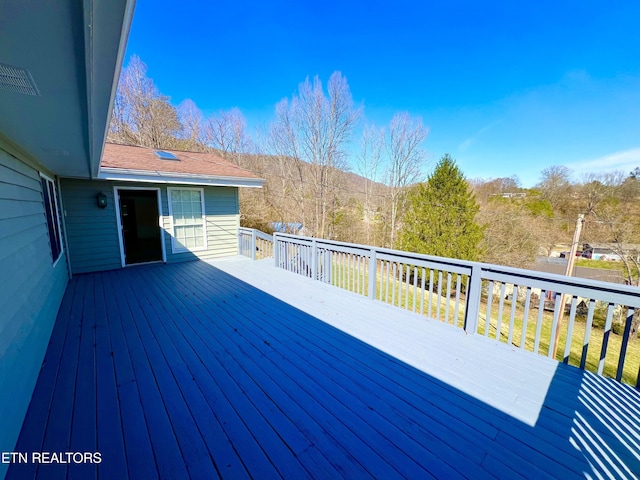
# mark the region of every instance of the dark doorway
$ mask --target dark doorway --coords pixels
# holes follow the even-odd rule
[[[158,190],[131,190],[119,189],[118,191],[125,265],[158,261],[163,261],[161,229],[159,225]]]

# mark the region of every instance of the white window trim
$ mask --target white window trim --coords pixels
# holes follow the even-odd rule
[[[161,242],[162,262],[166,264],[165,235],[165,229],[163,224],[162,201],[162,193],[161,189],[156,187],[118,186],[113,186],[115,213],[116,217],[119,243],[121,262],[123,268],[131,266],[135,266],[144,264],[126,264],[125,252],[121,218],[121,214],[119,198],[119,190],[142,190],[157,191],[157,201],[159,218],[158,219],[158,224],[160,228]]]
[[[168,187],[167,192],[169,213],[170,227],[171,233],[172,253],[181,253],[203,251],[208,250],[206,219],[205,204],[204,188],[181,187],[183,188],[177,187],[176,188]],[[185,191],[183,190],[192,191],[196,191],[200,192],[203,227],[203,246],[196,248],[182,248],[177,245],[175,234],[175,226],[172,205],[172,193],[175,191]]]
[[[59,205],[58,200],[57,184],[52,178],[45,174],[41,172],[39,172],[40,177],[45,179],[45,180],[53,185],[53,194],[54,198],[52,200],[55,207],[55,212],[52,212],[52,216],[56,212],[55,219],[57,226],[59,247],[60,251],[58,258],[53,262],[52,266],[55,268],[58,263],[63,256],[65,252],[64,248],[64,244],[62,236],[61,219],[61,210]],[[45,208],[48,207],[44,203],[44,191],[43,194],[43,203]],[[52,250],[50,245],[50,252],[53,256]],[[46,218],[46,211],[45,213],[45,220]],[[47,232],[48,230],[48,224],[47,226]],[[50,235],[47,236],[50,238]]]

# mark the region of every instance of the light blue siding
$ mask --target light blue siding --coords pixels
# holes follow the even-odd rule
[[[119,245],[113,187],[107,182],[67,179],[62,179],[61,182],[64,211],[68,240],[70,261],[73,274],[116,269],[121,267],[121,259]],[[107,196],[107,207],[102,209],[97,206],[97,195],[101,192]]]
[[[141,188],[160,188],[163,237],[167,263],[193,260],[199,258],[208,259],[238,254],[237,235],[239,224],[239,214],[238,191],[237,187],[204,187],[207,240],[207,251],[172,253],[171,228],[171,220],[169,213],[167,185],[161,184],[125,182],[94,181],[71,179],[61,180],[71,267],[73,274],[116,269],[121,267],[121,257],[117,226],[114,192],[114,187]],[[97,206],[96,197],[100,191],[107,196],[108,207],[102,210]],[[170,185],[178,189],[181,185]]]
[[[54,268],[52,261],[40,182],[39,172],[35,168],[0,149],[0,415],[2,426],[0,430],[0,451],[11,451],[15,445],[32,394],[61,301],[69,279],[64,251]],[[0,464],[0,479],[4,475],[6,465]]]

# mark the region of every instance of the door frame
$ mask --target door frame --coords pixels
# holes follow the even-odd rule
[[[121,214],[119,192],[121,190],[135,190],[156,191],[157,202],[158,206],[158,225],[160,229],[160,237],[162,257],[162,262],[166,264],[166,254],[165,247],[164,228],[162,223],[163,217],[162,213],[161,194],[161,189],[157,187],[140,187],[118,186],[114,186],[114,200],[116,216],[121,262],[122,268],[126,267],[145,264],[146,263],[154,263],[152,262],[148,262],[126,265],[124,242],[122,221],[121,220]]]

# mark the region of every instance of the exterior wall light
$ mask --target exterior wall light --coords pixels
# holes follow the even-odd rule
[[[97,204],[99,208],[103,209],[107,207],[107,196],[103,193],[101,192],[97,194]]]

